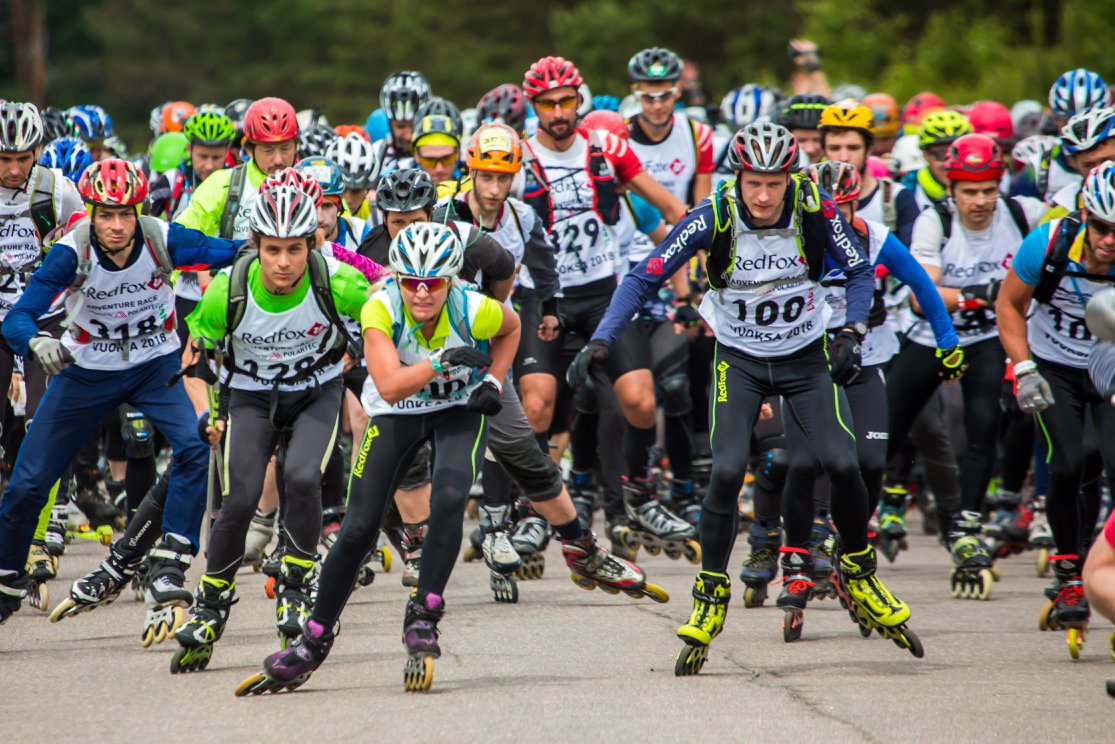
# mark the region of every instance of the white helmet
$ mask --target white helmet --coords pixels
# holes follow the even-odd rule
[[[24,152],[32,150],[43,141],[42,121],[37,108],[33,103],[19,102],[7,102],[0,105],[0,152]]]
[[[1090,214],[1105,222],[1115,224],[1115,163],[1107,161],[1092,170],[1084,180],[1081,196],[1084,208]]]
[[[339,138],[330,142],[325,151],[325,157],[339,165],[344,173],[345,187],[356,189],[367,189],[372,188],[379,176],[383,160],[383,153],[387,142],[383,141],[377,145],[372,144],[355,132],[351,132],[343,138]]]
[[[732,90],[721,100],[720,110],[721,120],[738,129],[746,126],[763,117],[769,117],[774,111],[777,101],[775,93],[771,90],[755,84],[748,84]]]
[[[728,143],[726,162],[731,171],[748,171],[758,173],[786,173],[801,170],[797,142],[791,133],[785,128],[766,119],[761,119],[740,129]]]
[[[1061,142],[1067,154],[1076,154],[1092,149],[1102,142],[1115,136],[1113,129],[1115,125],[1115,108],[1097,106],[1079,112],[1073,115],[1061,131]]]
[[[621,100],[618,108],[618,112],[624,119],[628,119],[640,113],[642,109],[641,105],[633,94],[629,94]]]
[[[292,185],[274,185],[261,190],[253,204],[250,220],[250,230],[254,233],[265,236],[281,238],[302,237],[312,237],[318,225],[317,212],[313,199],[303,191]]]
[[[926,167],[927,163],[921,150],[917,134],[909,134],[898,138],[893,145],[888,160],[888,167],[893,173],[904,174]]]
[[[431,87],[422,73],[414,71],[405,71],[389,75],[382,86],[379,95],[380,106],[391,121],[409,121],[414,119],[418,108],[431,96]]]
[[[1058,142],[1058,138],[1047,135],[1031,135],[1020,140],[1011,150],[1011,156],[1015,163],[1036,168],[1040,166],[1041,161],[1053,152]]]
[[[441,223],[417,222],[406,227],[395,236],[389,248],[388,261],[392,269],[400,274],[417,277],[457,277],[463,265],[463,249],[456,233],[450,226]]]
[[[593,110],[593,95],[587,83],[582,82],[578,88],[578,92],[580,97],[580,102],[577,108],[577,114],[578,120],[582,118]]]

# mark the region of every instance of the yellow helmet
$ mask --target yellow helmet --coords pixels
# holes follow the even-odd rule
[[[918,138],[919,144],[922,148],[940,144],[948,144],[962,136],[974,132],[973,127],[967,117],[953,110],[942,109],[927,113],[922,120],[918,130]]]
[[[846,99],[827,106],[821,113],[819,129],[823,130],[831,128],[843,128],[859,130],[870,137],[874,126],[874,116],[871,109],[851,99]]]

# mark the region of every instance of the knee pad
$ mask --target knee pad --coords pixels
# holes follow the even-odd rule
[[[688,377],[684,374],[678,373],[669,375],[658,381],[658,388],[665,414],[669,416],[683,416],[689,414],[692,409],[692,400],[690,394]]]
[[[784,448],[774,448],[763,451],[759,456],[754,471],[756,486],[774,493],[780,493],[784,485],[789,465],[789,451]]]
[[[577,412],[588,415],[593,415],[599,412],[598,403],[593,383],[591,378],[573,389],[573,406]]]
[[[143,413],[129,407],[122,407],[121,414],[122,414],[121,433],[124,441],[126,454],[129,459],[140,459],[154,456],[154,431]]]

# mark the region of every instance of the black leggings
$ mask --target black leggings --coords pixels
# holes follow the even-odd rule
[[[886,380],[881,366],[864,367],[854,382],[844,388],[852,415],[860,470],[868,495],[867,514],[873,513],[879,499],[886,462],[887,437]],[[831,502],[831,494],[826,493],[828,483],[818,483],[822,469],[808,438],[795,417],[787,415],[785,424],[790,459],[787,479],[784,491],[782,512],[787,546],[807,547],[810,541],[814,513]]]
[[[700,532],[704,570],[722,572],[726,568],[738,529],[737,500],[749,459],[748,445],[764,398],[777,394],[783,395],[785,413],[801,428],[835,487],[832,514],[846,550],[853,553],[867,548],[867,493],[860,474],[852,419],[846,398],[829,376],[824,342],[820,340],[787,357],[759,360],[718,343],[715,355],[710,407],[710,442],[713,455],[710,482],[701,513]],[[807,512],[811,520],[813,512],[811,502]]]
[[[1096,443],[1103,463],[1110,469],[1115,463],[1115,411],[1099,394],[1090,379],[1087,369],[1074,368],[1035,358],[1039,372],[1049,384],[1054,398],[1054,405],[1037,415],[1038,436],[1049,466],[1051,483],[1047,501],[1048,520],[1059,553],[1082,555],[1090,544],[1100,506],[1099,489],[1100,463],[1087,457],[1086,436]],[[1087,427],[1088,419],[1095,429]]]
[[[960,382],[963,395],[966,447],[958,459],[962,509],[979,512],[994,467],[1000,413],[999,396],[1005,369],[1006,358],[998,338],[991,338],[964,348],[968,368]],[[888,376],[889,439],[888,454],[895,455],[909,434],[911,426],[940,384],[934,349],[914,343],[908,343],[897,356]]]
[[[414,452],[424,441],[431,440],[433,445],[433,470],[428,530],[423,544],[418,590],[443,595],[461,545],[463,516],[470,488],[482,466],[487,437],[487,418],[460,405],[425,414],[405,415],[392,414],[372,416],[365,431],[351,475],[348,505],[337,540],[325,559],[320,577],[318,597],[311,615],[313,619],[331,628],[339,617],[353,588],[358,573],[375,541],[393,497]]]

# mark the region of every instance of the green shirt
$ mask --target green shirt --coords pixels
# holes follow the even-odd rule
[[[217,237],[234,169],[226,168],[214,172],[195,188],[185,210],[174,221],[186,227],[198,230],[212,237]],[[250,188],[257,190],[267,175],[251,159],[247,166],[247,182],[244,189]]]
[[[200,302],[186,320],[191,335],[196,339],[222,340],[227,334],[227,323],[230,271],[226,269],[216,276],[205,291]],[[330,284],[335,305],[339,314],[357,320],[361,318],[361,312],[369,291],[369,283],[361,272],[347,265],[331,262]],[[270,313],[280,313],[297,307],[311,290],[308,270],[294,292],[283,295],[275,295],[268,292],[261,281],[259,261],[253,261],[248,270],[248,286],[253,298],[260,308]]]

